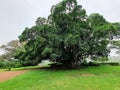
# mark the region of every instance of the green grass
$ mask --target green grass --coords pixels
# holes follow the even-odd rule
[[[33,69],[37,69],[43,67],[49,67],[49,65],[42,63],[44,64],[41,64],[37,66],[28,66],[24,67],[26,66],[22,67],[16,68],[11,68],[11,71],[22,70]],[[0,69],[0,72],[4,72],[9,70],[7,68],[5,69]]]
[[[0,69],[0,72],[3,72],[7,69]]]
[[[32,69],[40,68],[40,66],[28,66],[24,67],[14,68],[11,68],[11,71],[21,70]],[[8,69],[0,69],[0,72],[4,72],[9,70]]]
[[[17,76],[17,77],[4,82],[0,83],[0,90],[120,90],[120,66],[97,66],[95,67],[91,67],[83,68],[75,70],[56,70],[58,71],[50,70],[36,70],[30,71],[24,74]]]

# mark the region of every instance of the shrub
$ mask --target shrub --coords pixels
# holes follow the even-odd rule
[[[4,68],[7,68],[10,72],[11,69],[14,65],[14,61],[4,61]]]
[[[3,64],[3,68],[7,68],[10,72],[11,68],[17,68],[23,66],[19,63],[21,62],[16,61],[12,61],[6,60],[8,61],[4,61]]]
[[[109,64],[109,65],[116,66],[120,65],[120,64],[116,62],[112,62],[110,63]]]
[[[101,63],[101,65],[107,65],[116,66],[120,65],[120,63],[116,62],[110,62],[106,63]]]
[[[34,66],[38,64],[37,60],[29,61],[31,60],[28,60],[20,62],[21,65],[24,66]]]
[[[4,65],[3,61],[0,61],[0,68],[3,68],[4,66]]]
[[[14,61],[14,66],[12,67],[17,68],[22,67],[21,63],[17,61],[15,63]]]

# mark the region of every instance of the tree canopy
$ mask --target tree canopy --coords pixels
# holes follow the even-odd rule
[[[0,46],[0,49],[4,51],[5,52],[1,55],[0,56],[1,60],[10,60],[14,59],[15,54],[17,50],[22,48],[23,47],[23,43],[19,43],[19,41],[17,40],[13,40],[9,42],[5,45]]]
[[[99,57],[107,57],[109,53],[108,45],[112,36],[117,35],[117,33],[119,28],[116,25],[105,20],[105,18],[101,15],[97,13],[94,13],[89,16],[87,16],[85,8],[84,10],[81,5],[78,5],[77,0],[64,0],[59,3],[53,6],[52,6],[50,15],[49,15],[47,20],[43,17],[41,17],[37,18],[36,23],[36,25],[30,28],[26,28],[23,32],[19,37],[20,41],[22,42],[26,42],[25,49],[24,51],[20,51],[15,57],[21,60],[29,60],[34,63],[39,63],[43,60],[48,59],[51,61],[55,62],[64,66],[71,67],[75,67],[82,63],[89,57],[93,59],[93,60]]]

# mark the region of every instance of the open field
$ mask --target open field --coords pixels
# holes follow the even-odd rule
[[[82,68],[75,70],[49,70],[45,69],[37,70],[32,70],[16,77],[12,79],[0,83],[0,90],[120,90],[120,66],[98,66],[94,67],[90,67]]]

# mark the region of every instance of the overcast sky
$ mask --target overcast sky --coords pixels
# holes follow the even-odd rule
[[[0,0],[0,45],[15,39],[17,39],[20,34],[21,34],[25,27],[30,27],[34,25],[35,23],[36,18],[40,16],[45,17],[46,17],[50,14],[50,10],[51,6],[57,3],[62,0]],[[86,10],[88,15],[91,13],[97,13],[95,12],[102,14],[106,19],[107,20],[111,22],[120,22],[120,0],[78,0],[78,3],[82,5]]]

